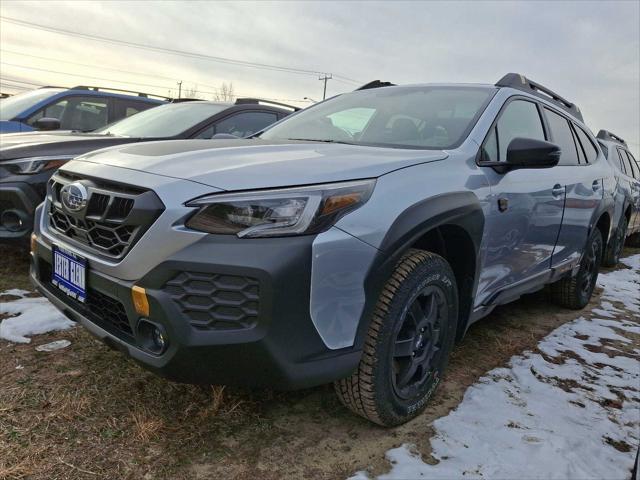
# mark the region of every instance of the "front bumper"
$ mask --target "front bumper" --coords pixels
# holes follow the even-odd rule
[[[310,316],[310,303],[313,237],[258,239],[239,239],[235,237],[209,235],[173,254],[136,281],[121,280],[91,268],[91,260],[87,273],[87,306],[78,303],[57,290],[50,282],[52,255],[50,244],[38,236],[32,257],[31,278],[37,289],[70,318],[82,324],[94,335],[159,375],[179,382],[271,387],[281,389],[303,388],[330,382],[347,376],[357,367],[361,350],[356,346],[330,350],[322,340]],[[149,319],[164,326],[169,340],[168,349],[161,355],[154,355],[142,349],[137,324],[139,317],[135,310],[131,296],[131,287],[135,284],[146,289],[150,307]]]
[[[26,240],[33,229],[33,222],[35,209],[44,199],[44,193],[46,185],[46,179],[42,183],[32,184],[24,182],[20,182],[0,183],[0,240]]]

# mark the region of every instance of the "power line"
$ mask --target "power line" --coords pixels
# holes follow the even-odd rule
[[[168,80],[173,83],[177,80],[171,77],[167,77],[159,75],[138,72],[127,70],[108,67],[92,64],[88,64],[55,58],[36,55],[0,48],[0,52],[8,53],[21,56],[22,57],[29,57],[54,62],[62,63],[91,68],[95,68],[103,70],[142,76],[151,77],[158,79]],[[207,86],[211,88],[217,89],[217,87]],[[194,84],[198,82],[190,82]]]
[[[68,35],[106,43],[120,45],[152,51],[193,58],[246,67],[305,75],[309,75],[316,76],[325,74],[325,72],[261,63],[247,61],[198,53],[125,41],[113,38],[72,31],[26,21],[4,16],[0,16],[0,20],[10,23],[25,27],[64,35]],[[362,83],[341,75],[340,78],[356,83]]]
[[[140,85],[165,90],[169,89],[165,86],[149,84],[99,77],[75,74],[53,70],[14,64],[0,61],[0,64],[31,70],[49,73],[59,74],[74,77],[105,81],[135,85]],[[236,96],[243,97],[256,97],[265,100],[288,102],[292,102],[307,103],[307,101],[300,99],[274,98],[264,97],[257,95],[241,94],[237,92]],[[219,90],[215,91],[197,90],[198,93],[215,95],[219,94]],[[39,84],[28,82],[22,82],[36,86],[41,86]]]
[[[37,71],[57,74],[75,77],[86,78],[94,80],[108,81],[112,82],[143,86],[147,87],[163,89],[163,90],[168,88],[165,86],[128,81],[85,75],[72,74],[67,72],[63,72],[59,71],[46,69],[28,66],[20,65],[7,62],[0,62],[0,64],[13,67]]]

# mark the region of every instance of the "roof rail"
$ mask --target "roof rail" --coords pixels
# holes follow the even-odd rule
[[[584,121],[581,113],[579,109],[574,103],[570,102],[554,92],[538,83],[531,80],[520,74],[514,73],[508,73],[499,80],[495,85],[499,87],[509,87],[527,92],[548,100],[552,100],[556,104],[582,122]]]
[[[301,108],[282,103],[275,101],[268,100],[257,98],[238,98],[234,101],[236,105],[247,104],[263,104],[276,106],[281,107],[295,111],[301,110]]]
[[[173,98],[169,99],[169,102],[172,103],[181,103],[197,101],[204,101],[203,99],[193,98],[186,98],[182,97],[184,98]]]
[[[164,100],[170,100],[170,97],[160,95],[152,94],[145,93],[132,90],[113,88],[93,86],[78,85],[69,89],[76,90],[82,90],[105,91],[109,91],[127,93],[134,94],[140,97],[148,98],[149,97],[153,97],[160,98]]]
[[[627,145],[626,141],[617,135],[614,134],[606,130],[602,129],[597,133],[597,138],[603,140],[607,141],[611,141],[619,143],[625,146],[627,146]]]
[[[356,91],[370,89],[384,87],[392,86],[396,86],[397,85],[390,82],[389,82],[377,80],[374,80],[354,90]]]

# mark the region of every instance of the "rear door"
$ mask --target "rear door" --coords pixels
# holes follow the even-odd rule
[[[626,167],[628,180],[630,184],[633,205],[632,206],[631,219],[630,223],[631,227],[630,230],[633,232],[640,230],[640,171],[637,163],[629,151],[625,150],[620,150],[621,156],[627,160],[625,164]]]
[[[552,264],[554,268],[561,266],[573,266],[579,262],[589,234],[591,223],[595,210],[599,207],[603,197],[603,180],[600,169],[594,169],[592,163],[597,159],[597,151],[587,134],[577,127],[563,115],[556,111],[545,106],[543,110],[549,129],[552,142],[560,146],[562,152],[558,166],[554,168],[558,180],[565,188],[565,203],[562,224],[553,253]],[[583,148],[580,137],[585,144]]]
[[[552,254],[562,221],[564,198],[564,187],[557,177],[556,168],[538,169],[516,169],[501,173],[490,167],[483,168],[491,186],[491,203],[490,212],[486,219],[486,237],[476,305],[490,303],[496,293],[523,282],[536,281],[536,277],[549,272]],[[506,161],[507,147],[513,138],[520,137],[547,140],[548,136],[545,131],[537,102],[517,97],[512,99],[505,105],[482,145],[479,166],[485,161]]]

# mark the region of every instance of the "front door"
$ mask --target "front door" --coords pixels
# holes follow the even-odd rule
[[[518,169],[500,173],[489,167],[484,167],[484,172],[489,181],[491,189],[490,207],[486,219],[486,232],[481,253],[482,264],[475,306],[488,303],[499,292],[548,272],[550,268],[551,258],[562,220],[565,190],[563,185],[557,180],[556,168],[540,169]],[[520,137],[547,140],[537,102],[517,98],[510,101],[503,109],[483,144],[480,165],[485,161],[506,161],[507,147],[513,138]]]

